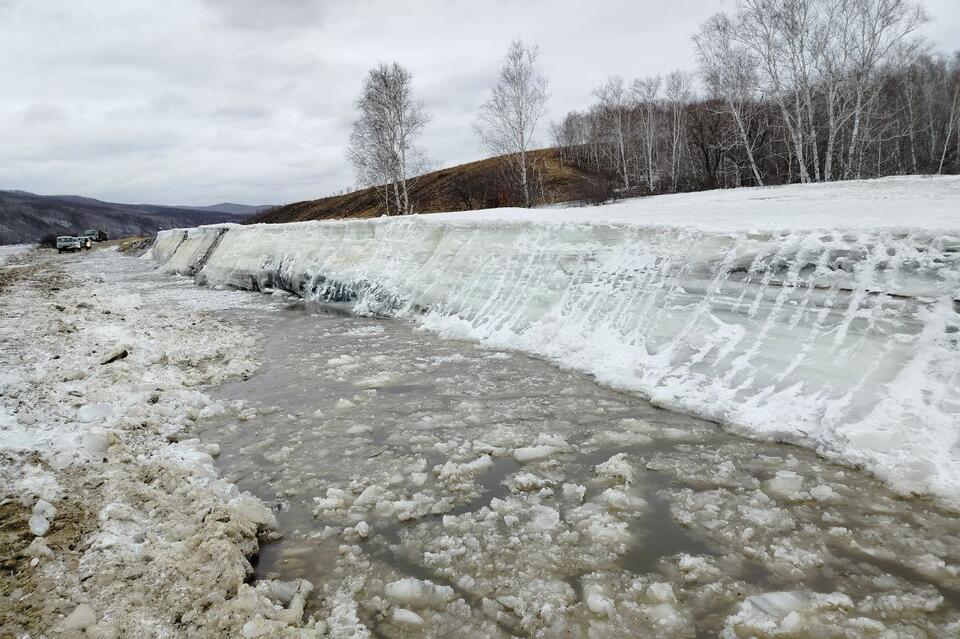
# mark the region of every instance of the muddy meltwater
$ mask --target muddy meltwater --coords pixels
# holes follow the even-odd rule
[[[200,438],[220,445],[219,464],[226,478],[265,500],[276,511],[281,538],[263,543],[254,566],[258,577],[309,579],[315,586],[307,611],[326,620],[333,635],[364,625],[376,636],[692,636],[789,634],[793,636],[948,636],[960,628],[960,521],[926,500],[897,496],[875,479],[791,445],[753,442],[725,432],[714,424],[656,408],[639,397],[601,387],[590,378],[529,357],[441,339],[404,321],[351,316],[349,308],[292,303],[284,311],[234,310],[222,312],[260,334],[262,367],[251,377],[212,390],[219,400],[244,400],[241,413],[201,423]]]

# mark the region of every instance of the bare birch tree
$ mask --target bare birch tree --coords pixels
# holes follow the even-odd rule
[[[480,107],[473,127],[482,144],[491,153],[504,156],[511,172],[520,189],[525,207],[533,206],[533,184],[531,167],[528,154],[533,149],[537,126],[544,113],[547,97],[547,81],[535,66],[540,53],[536,44],[528,47],[519,39],[512,43],[501,67],[497,84],[493,87],[490,99]]]
[[[657,126],[658,97],[662,80],[661,75],[635,79],[631,89],[634,98],[638,105],[641,118],[640,132],[641,136],[641,143],[645,165],[645,170],[649,191],[655,191],[658,177],[656,173],[654,158],[655,145],[658,131]]]
[[[725,14],[717,14],[703,24],[694,39],[704,80],[709,90],[722,100],[735,125],[738,137],[746,153],[752,174],[760,187],[764,184],[754,156],[754,143],[748,132],[748,120],[757,103],[757,89],[759,82],[755,71],[757,63],[750,53],[733,43],[733,25]]]
[[[947,126],[947,131],[944,140],[943,148],[938,166],[937,175],[942,174],[947,152],[953,132],[955,124],[960,118],[960,111],[958,111],[958,98],[960,98],[960,82],[957,82],[954,91],[951,103]],[[958,156],[960,156],[960,141],[958,141]]]
[[[613,141],[617,162],[623,183],[623,188],[629,190],[631,185],[628,167],[627,152],[631,107],[629,97],[625,88],[623,78],[619,76],[612,76],[600,87],[594,91],[594,95],[600,100],[598,113],[604,132]]]
[[[686,109],[692,94],[692,82],[690,74],[676,69],[668,75],[665,84],[665,95],[671,111],[671,131],[670,136],[671,162],[670,166],[672,187],[672,191],[677,191],[682,151],[683,135],[685,124]]]
[[[396,214],[409,214],[414,211],[410,196],[410,179],[426,168],[426,156],[416,142],[430,118],[423,105],[412,97],[412,74],[397,62],[389,65],[382,64],[370,71],[364,83],[361,96],[357,103],[360,117],[354,122],[347,155],[354,167],[358,183],[383,190],[387,212],[389,216],[391,199]]]

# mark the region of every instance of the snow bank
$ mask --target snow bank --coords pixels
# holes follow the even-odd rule
[[[721,421],[744,433],[810,445],[829,455],[865,465],[902,491],[932,492],[960,506],[960,306],[960,178],[911,178],[738,190],[638,199],[606,207],[532,211],[510,209],[410,217],[231,227],[198,270],[198,280],[212,285],[259,289],[280,288],[311,298],[355,302],[357,312],[419,316],[424,324],[445,336],[475,339],[493,346],[525,351],[595,375],[604,383],[642,393],[659,405]],[[183,230],[160,233],[153,255],[169,264],[189,248]]]

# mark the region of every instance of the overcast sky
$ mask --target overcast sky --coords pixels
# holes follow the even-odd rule
[[[343,154],[364,72],[379,62],[398,61],[412,70],[416,92],[433,116],[422,140],[436,166],[448,166],[484,156],[469,127],[478,105],[484,101],[509,42],[516,37],[541,45],[542,70],[551,82],[548,121],[590,103],[590,91],[612,73],[632,77],[694,67],[691,34],[710,13],[732,6],[730,0],[625,0],[543,1],[371,0],[0,0],[0,189],[22,189],[45,194],[80,194],[114,201],[174,204],[208,204],[223,201],[273,204],[324,196],[352,185],[353,176]],[[928,0],[925,5],[935,21],[923,31],[942,50],[960,49],[960,1]]]

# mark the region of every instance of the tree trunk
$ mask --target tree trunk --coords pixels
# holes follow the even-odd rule
[[[960,95],[960,86],[959,84],[955,90],[951,106],[947,132],[944,143],[938,167],[938,175],[942,175],[943,168],[949,143],[953,132],[954,121],[956,118],[956,112],[958,99],[958,95]]]
[[[810,177],[805,164],[802,134],[798,131],[793,122],[784,102],[779,96],[777,100],[781,110],[782,116],[790,138],[792,141],[796,158],[801,183],[806,183],[810,181]]]
[[[754,158],[753,151],[743,124],[738,110],[734,105],[732,101],[728,97],[728,104],[735,121],[743,145],[747,155],[751,170],[758,186],[763,186],[764,184]]]
[[[857,176],[859,173],[859,163],[855,165],[855,159],[857,156],[856,150],[858,145],[858,138],[860,133],[862,106],[862,90],[858,87],[856,101],[854,109],[853,124],[848,152],[847,165],[844,177],[848,179],[851,177],[854,166],[857,166]]]

